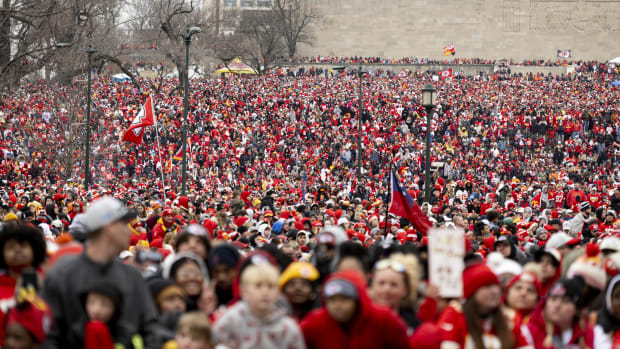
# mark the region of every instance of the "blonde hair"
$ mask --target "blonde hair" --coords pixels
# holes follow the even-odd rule
[[[416,256],[411,254],[395,253],[388,258],[400,263],[405,266],[405,272],[407,273],[409,292],[409,294],[405,301],[407,305],[413,306],[416,304],[421,274],[421,270],[419,262]]]
[[[212,342],[212,333],[211,324],[208,317],[204,312],[198,311],[194,311],[192,312],[188,312],[181,316],[177,324],[176,330],[178,334],[182,329],[187,329],[189,333],[192,338],[197,338],[202,339],[210,343]]]
[[[251,265],[245,268],[240,277],[240,286],[255,284],[261,282],[266,282],[278,285],[279,276],[279,272],[277,268],[271,264],[267,262],[259,264]]]

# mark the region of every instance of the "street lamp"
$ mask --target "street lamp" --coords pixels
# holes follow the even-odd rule
[[[183,38],[186,50],[185,55],[184,99],[184,118],[182,126],[182,184],[181,195],[185,197],[186,191],[186,183],[187,161],[187,129],[188,107],[188,92],[189,70],[189,47],[191,42],[191,38],[193,34],[201,33],[201,29],[197,27],[190,28],[188,24],[186,28],[186,33]]]
[[[92,44],[89,44],[87,50],[83,50],[88,53],[88,78],[87,82],[88,86],[87,91],[88,95],[87,98],[87,102],[86,139],[85,146],[86,150],[85,159],[85,189],[88,193],[91,178],[90,177],[90,141],[91,125],[90,121],[91,113],[91,66],[92,54],[99,51],[92,49]]]
[[[364,72],[360,63],[358,71],[358,75],[359,79],[358,84],[358,95],[359,93],[358,100],[358,146],[357,167],[357,175],[358,183],[361,179],[361,169],[362,147],[362,80]]]
[[[428,83],[423,87],[422,92],[422,101],[421,105],[426,109],[427,119],[426,143],[426,147],[425,176],[425,201],[430,203],[431,188],[430,181],[430,159],[431,137],[432,109],[436,106],[436,90],[432,84]]]

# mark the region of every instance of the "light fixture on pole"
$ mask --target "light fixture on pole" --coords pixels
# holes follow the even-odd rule
[[[430,181],[430,159],[431,137],[431,132],[432,116],[433,110],[436,105],[436,90],[432,84],[428,83],[423,87],[422,92],[422,101],[421,105],[425,108],[427,116],[426,136],[425,173],[425,179],[424,183],[425,191],[425,201],[430,203],[431,186]]]
[[[183,38],[186,50],[185,55],[185,65],[184,88],[184,117],[182,125],[182,182],[181,195],[186,195],[187,158],[187,129],[188,107],[188,95],[189,73],[189,47],[191,42],[191,38],[193,34],[201,33],[201,29],[197,27],[190,28],[188,24],[186,28],[186,33]]]
[[[359,79],[358,84],[358,143],[357,166],[357,177],[358,183],[361,179],[361,169],[362,147],[362,109],[363,105],[362,94],[362,80],[364,72],[360,63],[358,71],[358,75]]]
[[[88,53],[88,78],[87,82],[88,86],[87,91],[87,108],[86,131],[86,135],[85,146],[86,150],[85,159],[85,180],[84,185],[87,192],[89,191],[91,177],[90,176],[90,143],[91,125],[90,121],[91,113],[91,66],[92,54],[99,51],[92,49],[92,44],[89,43],[87,50],[83,50]]]

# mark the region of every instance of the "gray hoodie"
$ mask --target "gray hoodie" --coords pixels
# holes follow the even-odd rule
[[[295,321],[276,309],[268,319],[262,320],[255,317],[250,311],[246,302],[240,301],[225,312],[223,316],[216,321],[213,332],[215,341],[218,348],[243,349],[270,349],[274,348],[295,349],[305,349],[305,345],[304,338],[299,327]]]

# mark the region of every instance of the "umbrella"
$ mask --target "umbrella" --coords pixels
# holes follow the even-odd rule
[[[616,80],[618,81],[614,81],[610,84],[613,86],[620,86],[620,80]]]
[[[115,82],[126,82],[131,80],[129,76],[125,74],[121,73],[117,74],[112,76],[112,80]]]

